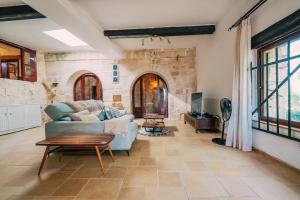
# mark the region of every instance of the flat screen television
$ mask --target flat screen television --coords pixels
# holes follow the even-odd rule
[[[202,101],[202,92],[198,92],[196,93],[192,93],[191,98],[191,113],[195,114],[196,115],[201,115]]]

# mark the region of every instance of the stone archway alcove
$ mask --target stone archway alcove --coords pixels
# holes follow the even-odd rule
[[[172,117],[172,111],[173,107],[169,105],[173,105],[173,101],[174,97],[173,93],[175,92],[174,83],[175,85],[174,81],[170,75],[166,72],[161,71],[161,72],[156,71],[152,70],[148,70],[140,69],[141,70],[136,70],[132,78],[130,79],[132,80],[128,86],[130,88],[129,92],[130,97],[130,101],[131,107],[130,105],[131,112],[133,112],[132,108],[133,102],[133,95],[134,85],[139,78],[146,74],[154,74],[162,78],[164,81],[168,89],[167,98],[168,99],[167,110],[168,111],[167,115],[169,118]]]
[[[75,72],[67,79],[64,91],[65,100],[68,101],[73,101],[74,99],[74,85],[77,80],[82,76],[86,74],[91,74],[97,78],[99,81],[100,79],[96,74],[91,71],[87,70],[80,70]],[[101,82],[100,80],[100,85],[102,91],[102,87]],[[102,97],[102,94],[101,95]]]

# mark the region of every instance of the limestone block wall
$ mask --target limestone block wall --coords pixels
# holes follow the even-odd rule
[[[44,108],[47,103],[47,97],[46,92],[41,83],[46,77],[45,68],[44,54],[38,52],[37,55],[37,82],[32,83],[32,82],[23,81],[19,80],[13,80],[0,78],[0,105],[9,105],[30,104],[38,104],[41,106],[41,110]]]
[[[64,101],[73,100],[73,86],[76,79],[81,75],[85,73],[92,73],[96,74],[102,83],[103,93],[103,99],[106,105],[112,104],[112,95],[122,95],[122,103],[127,110],[131,113],[131,97],[133,84],[140,76],[146,73],[154,73],[160,75],[166,82],[168,86],[168,104],[169,118],[174,119],[178,119],[180,115],[190,109],[190,96],[196,89],[195,49],[158,49],[146,50],[124,51],[124,59],[120,60],[107,60],[99,54],[95,52],[73,53],[57,53],[45,54],[46,72],[47,78],[49,83],[58,82],[56,101]],[[119,83],[113,83],[112,68],[113,64],[119,64]]]

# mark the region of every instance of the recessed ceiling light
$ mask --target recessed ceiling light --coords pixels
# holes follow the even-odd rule
[[[63,43],[68,45],[69,46],[73,47],[80,46],[87,46],[87,44],[71,33],[65,29],[60,29],[56,30],[46,31],[42,32],[58,40]]]

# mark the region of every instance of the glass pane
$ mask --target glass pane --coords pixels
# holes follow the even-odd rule
[[[300,58],[296,58],[298,59],[291,59],[290,62],[290,72],[292,72],[300,63]]]
[[[140,108],[141,106],[141,94],[140,90],[141,91],[140,89],[141,85],[141,81],[139,80],[136,84],[134,90],[134,96],[135,94],[134,99],[134,107],[136,108]]]
[[[272,65],[268,66],[268,93],[270,94],[276,87],[276,65]]]
[[[281,86],[278,92],[279,92],[279,118],[282,119],[287,120],[288,118],[288,94],[287,96],[288,92],[288,82],[285,83],[285,84]]]
[[[291,41],[290,46],[290,55],[291,57],[295,56],[300,55],[300,38],[296,38],[298,39]]]
[[[276,93],[270,97],[269,100],[268,104],[269,106],[269,117],[272,118],[276,118],[277,115],[276,110]],[[265,114],[266,116],[266,113]]]
[[[158,83],[157,76],[153,74],[146,74],[148,75],[144,75],[142,81],[143,79],[143,98],[144,102],[145,114],[150,113],[157,113],[156,107],[155,105],[156,97],[156,93],[158,85]]]
[[[275,48],[271,48],[273,49],[270,49],[266,51],[265,50],[263,57],[264,55],[264,64],[266,64],[267,62],[267,53],[268,55],[268,63],[270,63],[275,61]]]
[[[76,95],[75,99],[78,100],[82,100],[81,91],[81,80],[79,80],[76,85],[75,88],[75,95]]]
[[[278,47],[278,60],[284,59],[287,58],[287,43],[285,43],[281,45]]]
[[[288,69],[287,66],[287,61],[285,62],[278,63],[278,84],[279,84],[286,78],[287,78]]]
[[[156,105],[157,113],[164,115],[167,113],[167,87],[164,81],[163,80],[159,78],[158,83],[157,94]]]
[[[295,74],[291,76],[291,112],[291,120],[293,121],[300,122],[300,70],[298,70]]]
[[[96,99],[96,93],[97,79],[95,77],[91,76],[87,76],[84,78],[85,84],[85,100]]]

